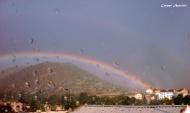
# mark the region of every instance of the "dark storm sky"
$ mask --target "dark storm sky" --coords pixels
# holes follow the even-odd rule
[[[111,64],[118,62],[121,68],[126,69],[131,72],[136,74],[146,81],[153,83],[158,86],[167,87],[190,87],[190,5],[190,0],[0,0],[0,55],[28,51],[32,51],[34,47],[39,51],[62,52],[69,52],[95,58]],[[186,4],[188,7],[174,8],[162,8],[160,4]],[[33,44],[31,44],[31,39],[33,40]]]

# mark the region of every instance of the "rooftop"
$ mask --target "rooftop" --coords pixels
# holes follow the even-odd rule
[[[80,108],[73,112],[74,113],[180,113],[180,110],[185,106],[176,106],[170,105],[162,106],[164,105],[160,106],[101,106],[91,105],[87,105],[89,106],[84,106]]]

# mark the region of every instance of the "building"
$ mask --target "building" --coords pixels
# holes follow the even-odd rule
[[[146,94],[153,94],[153,92],[154,94],[153,89],[147,89],[146,92]]]
[[[145,97],[147,104],[150,104],[150,102],[155,100],[155,95],[153,94],[146,94]]]
[[[56,111],[63,111],[63,107],[60,105],[56,105]]]
[[[3,102],[5,101],[0,101],[0,111],[1,113],[3,109],[8,111],[5,112],[16,112],[16,113],[24,111],[23,110],[23,103],[15,101],[11,101]]]
[[[180,95],[180,94],[184,97],[188,95],[189,92],[188,89],[182,88],[184,89],[181,89],[177,90],[177,94]]]
[[[158,95],[160,93],[160,89],[154,89],[153,91],[155,95]]]
[[[136,93],[134,96],[134,98],[138,100],[142,100],[143,99],[143,95],[140,93]]]
[[[23,103],[19,102],[10,102],[10,104],[14,112],[22,112],[23,110]]]
[[[158,100],[167,99],[171,100],[174,96],[174,94],[173,90],[161,90],[157,95]]]
[[[13,110],[10,105],[4,102],[0,101],[0,113],[9,112],[13,112]]]
[[[51,111],[50,105],[46,102],[46,104],[44,106],[46,112]]]
[[[115,105],[111,106],[102,106],[90,105],[86,105],[88,106],[83,106],[73,111],[72,113],[180,113],[180,111],[182,107],[183,106],[171,106],[173,105],[169,106],[168,105],[166,106],[113,106]]]

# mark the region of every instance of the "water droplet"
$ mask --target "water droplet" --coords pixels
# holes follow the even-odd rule
[[[113,63],[117,66],[121,65],[120,64],[120,63],[116,61]]]
[[[36,58],[36,62],[39,62],[39,58]]]
[[[80,54],[84,54],[84,50],[86,50],[84,48],[80,48]]]
[[[48,74],[52,75],[54,72],[55,71],[51,68],[48,68]]]
[[[33,44],[34,43],[34,39],[32,37],[30,40],[30,44]]]
[[[79,106],[79,101],[76,101],[76,106]]]
[[[16,56],[15,55],[11,56],[13,57],[12,62],[16,62]]]
[[[113,61],[113,66],[114,68],[118,68],[120,65],[120,63],[116,61],[114,63]]]
[[[36,69],[33,73],[33,77],[36,77],[37,75],[37,71]]]
[[[5,109],[4,112],[7,113],[8,111],[8,109]]]
[[[161,70],[164,71],[166,68],[166,66],[161,66]]]
[[[39,80],[37,78],[35,81],[35,85],[38,85],[39,84]]]
[[[18,95],[20,99],[22,96],[22,94],[20,93]]]
[[[64,100],[67,100],[68,99],[67,96],[64,96]]]
[[[30,86],[29,82],[25,82],[25,86],[27,87],[31,87]]]
[[[55,9],[55,14],[59,14],[60,13],[60,9],[58,8]]]
[[[34,98],[36,101],[38,99],[37,95],[35,95]]]
[[[55,83],[51,80],[48,82],[48,86],[51,88],[55,88],[56,87]]]

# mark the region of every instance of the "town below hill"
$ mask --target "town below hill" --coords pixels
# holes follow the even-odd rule
[[[0,103],[1,112],[9,111],[10,112],[19,112],[23,111],[28,112],[34,112],[39,111],[37,112],[58,111],[65,111],[63,112],[70,111],[68,112],[74,111],[83,106],[87,106],[92,105],[97,107],[98,106],[108,107],[113,106],[126,106],[143,107],[164,106],[175,106],[173,107],[184,105],[190,105],[190,98],[189,91],[186,89],[174,90],[170,90],[148,89],[143,92],[137,92],[122,94],[115,94],[117,93],[109,94],[101,94],[93,95],[89,94],[86,92],[81,93],[78,95],[70,94],[70,93],[62,95],[61,97],[56,95],[53,95],[47,98],[40,94],[36,96],[32,95],[24,95],[23,93],[23,97],[17,100],[13,99],[6,100],[4,99],[1,100]]]

